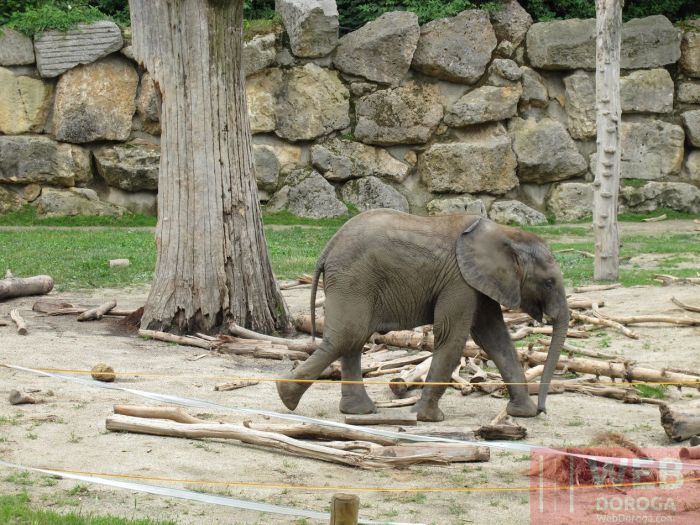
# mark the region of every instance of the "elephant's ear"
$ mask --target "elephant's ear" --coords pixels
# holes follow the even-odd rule
[[[464,230],[458,239],[456,245],[456,255],[459,268],[465,281],[472,287],[510,309],[518,308],[521,300],[520,291],[520,269],[517,256],[512,246],[509,238],[498,225],[487,219],[480,218]]]

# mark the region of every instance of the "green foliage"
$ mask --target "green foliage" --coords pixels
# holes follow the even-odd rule
[[[49,2],[40,2],[36,5],[27,6],[24,10],[15,12],[10,15],[7,26],[30,36],[48,30],[55,30],[64,31],[74,28],[80,23],[88,23],[110,18],[96,7],[80,1],[70,3],[56,0]]]
[[[556,19],[583,18],[595,18],[595,0],[520,0],[521,5],[530,13],[535,21],[544,21]],[[700,14],[700,3],[696,0],[628,0],[624,2],[623,16],[625,20],[653,15],[662,14],[674,21],[680,20]]]
[[[662,384],[658,385],[640,384],[636,384],[635,388],[640,396],[640,397],[660,399],[665,399],[667,396],[668,385]]]
[[[481,4],[493,4],[492,2],[461,0],[378,0],[373,2],[354,0],[337,0],[340,25],[345,30],[353,30],[378,17],[384,13],[398,10],[415,12],[421,24],[431,20],[452,16],[466,9],[474,8]]]

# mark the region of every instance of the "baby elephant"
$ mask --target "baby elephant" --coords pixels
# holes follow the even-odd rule
[[[315,380],[333,360],[341,359],[342,379],[360,383],[342,385],[341,412],[353,414],[373,413],[376,409],[361,382],[361,351],[371,334],[412,328],[428,324],[434,324],[435,352],[426,382],[449,382],[469,335],[483,348],[500,371],[510,394],[506,412],[513,416],[532,417],[544,411],[548,389],[567,331],[569,315],[561,272],[543,240],[533,234],[497,224],[480,216],[459,214],[436,217],[421,217],[391,210],[373,210],[359,215],[347,222],[328,243],[317,264],[312,287],[311,308],[313,313],[319,275],[324,273],[325,319],[322,344],[309,358],[289,375],[290,379]],[[540,322],[544,312],[552,318],[554,326],[552,341],[542,377],[537,407],[529,397],[523,370],[503,319],[500,304],[512,309],[520,308]],[[437,403],[445,391],[445,386],[426,386],[414,408],[420,421],[440,421],[445,418]],[[294,410],[311,383],[278,382],[278,394],[289,409]]]

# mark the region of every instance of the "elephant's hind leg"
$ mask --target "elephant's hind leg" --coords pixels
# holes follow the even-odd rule
[[[349,414],[368,414],[376,412],[376,408],[373,402],[367,393],[365,386],[362,382],[361,362],[362,348],[364,345],[364,341],[356,343],[357,348],[348,349],[342,353],[341,363],[342,377],[342,381],[352,381],[357,383],[349,384],[343,383],[341,387],[342,395],[339,408],[342,413]]]
[[[340,350],[324,338],[318,349],[305,361],[291,373],[285,377],[286,381],[277,383],[277,389],[280,397],[285,406],[291,410],[296,408],[302,396],[311,385],[313,380],[316,380],[320,376],[324,369],[340,356]],[[295,382],[292,380],[303,380],[303,382]]]

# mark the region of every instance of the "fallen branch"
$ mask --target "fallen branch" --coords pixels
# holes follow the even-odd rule
[[[410,389],[422,387],[419,385],[414,383],[421,383],[425,381],[432,362],[432,356],[428,357],[412,369],[403,371],[398,377],[391,380],[389,386],[394,395],[400,398],[406,395],[407,391]]]
[[[479,437],[486,440],[517,440],[524,439],[527,434],[526,428],[515,422],[511,417],[507,415],[505,407],[489,424],[481,426],[476,430],[475,434]]]
[[[308,353],[312,353],[318,348],[318,344],[309,340],[298,340],[276,337],[258,333],[244,328],[234,323],[230,323],[228,327],[230,333],[241,338],[268,341],[279,345],[283,345],[292,350],[304,351]]]
[[[574,293],[582,293],[598,291],[603,291],[607,290],[614,289],[621,287],[623,285],[620,283],[612,283],[614,284],[602,285],[591,285],[587,286],[575,287],[573,290]]]
[[[636,333],[624,326],[620,323],[608,318],[596,317],[589,316],[576,311],[570,311],[570,315],[572,319],[586,323],[593,324],[599,326],[605,326],[613,329],[632,339],[638,339],[639,337]]]
[[[190,336],[179,336],[171,333],[143,329],[139,329],[138,334],[142,337],[189,346],[192,346],[202,348],[209,350],[212,348],[212,343],[201,339]]]
[[[591,258],[595,258],[595,254],[586,251],[571,248],[567,249],[564,249],[558,250],[554,253],[575,253],[587,257]]]
[[[115,300],[111,300],[96,307],[88,310],[84,312],[77,317],[77,321],[81,322],[86,321],[97,320],[101,320],[105,315],[115,308],[117,304]]]
[[[294,324],[297,330],[306,333],[311,334],[311,316],[307,314],[298,317],[294,320]],[[323,335],[324,321],[324,317],[320,316],[316,316],[316,335]]]
[[[400,440],[376,435],[360,429],[349,429],[337,427],[329,427],[312,424],[264,424],[254,423],[250,421],[243,421],[245,427],[261,431],[277,433],[300,439],[337,440],[359,440],[372,442],[381,445],[397,445]]]
[[[652,223],[653,222],[659,222],[667,219],[667,215],[665,214],[661,214],[663,215],[648,218],[642,219],[642,222]]]
[[[0,300],[18,297],[37,295],[43,295],[47,294],[53,289],[54,283],[52,278],[46,274],[27,278],[19,278],[11,276],[4,279],[0,279]]]
[[[230,391],[239,389],[259,384],[259,381],[253,380],[238,380],[236,381],[228,382],[217,385],[214,388],[215,391]]]
[[[178,407],[159,407],[140,405],[115,405],[113,408],[115,414],[143,418],[164,419],[182,423],[208,423],[207,421],[193,417],[183,409]]]
[[[413,396],[405,398],[388,400],[386,401],[379,401],[375,402],[376,408],[397,408],[415,405],[421,397],[418,396]]]
[[[570,310],[575,309],[586,310],[591,309],[594,303],[598,305],[599,307],[603,307],[605,304],[604,300],[602,299],[593,300],[584,298],[572,297],[567,300],[567,305]]]
[[[259,358],[281,360],[285,359],[302,361],[308,359],[309,355],[307,352],[296,350],[290,350],[287,346],[274,344],[268,341],[233,338],[225,335],[225,339],[212,343],[211,348],[217,352],[225,354],[248,356],[255,358]]]
[[[345,423],[351,425],[398,425],[413,426],[417,425],[417,414],[413,412],[408,412],[397,410],[391,410],[393,411],[373,414],[349,415],[345,415]]]
[[[19,313],[18,309],[12,309],[10,312],[10,317],[15,324],[17,328],[17,333],[20,335],[27,335],[28,331],[26,323]]]
[[[532,334],[552,335],[554,327],[550,326],[534,327],[526,326],[520,328],[516,331],[511,333],[511,339],[514,341],[523,339]],[[588,338],[591,336],[587,331],[583,330],[568,329],[567,334],[567,338]],[[573,318],[574,312],[570,312]]]
[[[672,302],[681,308],[688,311],[696,312],[700,313],[700,306],[696,306],[687,304],[682,302],[674,297],[672,297],[671,300]]]
[[[662,274],[658,274],[653,276],[653,280],[660,282],[665,286],[673,284],[700,284],[700,277],[693,277],[685,278]]]
[[[683,441],[699,434],[700,434],[700,411],[697,407],[683,406],[674,406],[663,404],[659,406],[661,419],[661,423],[668,437],[674,441]]]
[[[635,324],[656,323],[671,324],[679,326],[700,326],[700,319],[692,319],[688,317],[682,318],[676,318],[671,316],[657,315],[641,315],[639,316],[631,316],[627,317],[621,316],[607,316],[605,319],[625,325]]]
[[[54,303],[46,301],[36,301],[31,309],[36,312],[43,313],[50,316],[73,315],[77,315],[82,314],[90,310],[89,308],[75,307],[71,304],[67,303]],[[125,317],[134,314],[135,310],[127,310],[112,308],[106,316],[112,316]]]

